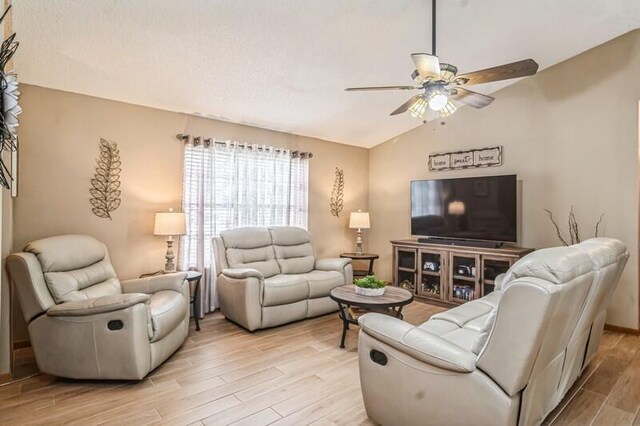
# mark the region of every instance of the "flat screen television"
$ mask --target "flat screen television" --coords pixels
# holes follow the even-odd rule
[[[411,232],[414,237],[441,238],[472,241],[505,242],[517,242],[517,179],[516,175],[411,181]]]

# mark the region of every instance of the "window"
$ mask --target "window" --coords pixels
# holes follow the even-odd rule
[[[277,148],[226,142],[199,143],[186,143],[184,154],[183,209],[187,216],[188,234],[181,239],[180,259],[182,268],[201,266],[208,267],[211,263],[211,239],[225,229],[250,226],[289,225],[307,228],[308,214],[308,154]]]

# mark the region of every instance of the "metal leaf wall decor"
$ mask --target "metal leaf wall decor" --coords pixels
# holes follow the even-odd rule
[[[111,213],[119,207],[121,203],[120,194],[121,196],[120,183],[121,161],[118,147],[116,142],[109,142],[104,139],[100,139],[100,154],[97,160],[94,176],[91,180],[90,198],[90,202],[92,206],[92,211],[97,217],[112,219]]]
[[[13,71],[6,71],[5,67],[12,57],[18,47],[19,43],[15,40],[16,34],[14,33],[4,40],[0,47],[0,154],[4,151],[16,152],[18,144],[17,130],[18,122],[17,117],[22,111],[18,103],[19,95],[17,76]],[[5,164],[1,154],[0,156],[0,185],[5,188],[10,189],[15,183],[15,177]],[[12,6],[8,6],[0,19],[1,24]],[[15,169],[14,164],[15,161],[12,157],[12,169]]]
[[[331,194],[330,202],[331,214],[334,216],[339,217],[340,212],[343,210],[343,206],[344,180],[344,173],[343,169],[336,167],[335,172],[335,176],[333,188]]]

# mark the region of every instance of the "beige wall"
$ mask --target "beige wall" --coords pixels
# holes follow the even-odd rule
[[[495,93],[496,101],[484,110],[462,109],[443,126],[438,123],[427,124],[379,145],[370,151],[369,203],[371,215],[370,249],[382,255],[376,272],[391,279],[391,248],[388,240],[410,236],[409,180],[515,173],[522,182],[522,230],[521,245],[538,248],[559,244],[543,208],[549,208],[564,221],[566,213],[573,204],[584,236],[592,232],[599,214],[605,212],[603,235],[618,238],[627,243],[631,256],[609,310],[608,323],[638,329],[638,102],[640,98],[640,30],[621,37]],[[427,168],[427,157],[430,152],[503,145],[504,166],[495,168],[430,173]]]
[[[522,245],[540,248],[557,244],[554,233],[542,208],[549,208],[561,216],[574,204],[583,231],[592,229],[600,212],[606,213],[603,234],[627,241],[632,256],[610,308],[609,324],[638,328],[638,102],[640,98],[640,31],[635,31],[496,93],[496,102],[484,110],[462,109],[443,126],[430,123],[369,150],[314,139],[31,86],[23,85],[21,126],[20,197],[15,201],[13,247],[19,249],[29,240],[64,233],[90,233],[110,246],[115,267],[124,279],[162,268],[165,245],[162,237],[152,236],[154,212],[180,206],[181,190],[182,145],[173,137],[179,132],[313,151],[310,169],[310,230],[315,236],[318,255],[325,256],[352,249],[353,233],[347,229],[349,211],[369,208],[373,227],[365,236],[370,249],[382,255],[375,271],[389,279],[391,274],[389,239],[409,237],[409,180],[418,179],[517,173],[522,183]],[[100,136],[118,142],[123,156],[122,203],[112,221],[96,218],[90,211],[88,190]],[[495,145],[504,146],[504,166],[470,171],[429,173],[426,166],[427,156],[432,152]],[[328,201],[336,165],[345,169],[346,187],[344,213],[338,220],[329,214]],[[17,327],[17,339],[24,337],[24,328]]]
[[[361,148],[198,117],[143,107],[23,84],[21,101],[24,112],[21,117],[20,132],[20,197],[15,201],[14,220],[14,247],[18,250],[31,240],[64,233],[83,233],[92,235],[108,245],[115,268],[122,278],[129,278],[164,267],[165,238],[152,235],[154,213],[171,207],[180,208],[182,185],[182,145],[174,136],[183,133],[311,151],[314,155],[310,162],[309,229],[314,236],[317,255],[333,256],[352,248],[353,234],[347,227],[349,211],[368,208],[368,150]],[[118,142],[122,158],[122,205],[113,215],[113,221],[98,218],[92,214],[89,202],[89,187],[98,151],[98,142],[100,137]],[[346,181],[344,211],[338,219],[331,215],[328,204],[333,181],[335,167],[343,168]]]

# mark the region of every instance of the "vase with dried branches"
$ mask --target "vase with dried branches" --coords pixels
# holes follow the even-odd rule
[[[580,229],[575,214],[573,206],[571,206],[568,216],[568,225],[569,235],[568,239],[555,219],[552,212],[546,208],[544,209],[548,214],[551,221],[556,231],[557,236],[561,243],[565,246],[576,244],[581,242]],[[599,218],[595,226],[595,230],[594,237],[598,237],[600,226],[604,217],[604,213],[602,213]]]
[[[343,208],[344,179],[344,173],[343,169],[336,167],[335,172],[335,176],[333,188],[331,193],[330,204],[331,214],[338,217]]]
[[[104,139],[100,139],[100,152],[95,170],[94,176],[91,180],[90,198],[90,202],[92,206],[92,211],[97,217],[112,219],[111,213],[119,207],[121,203],[120,181],[121,163],[119,150],[116,142],[109,142]]]

